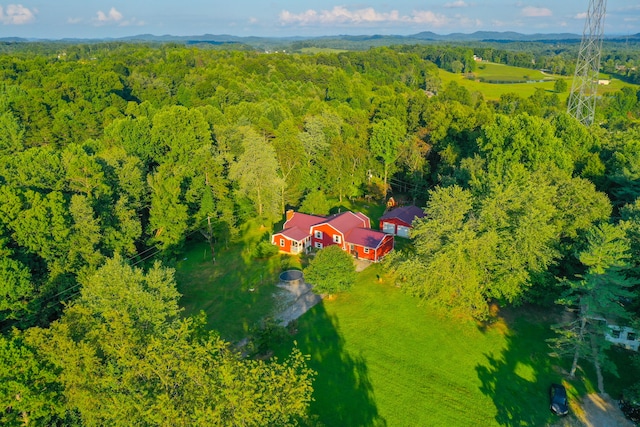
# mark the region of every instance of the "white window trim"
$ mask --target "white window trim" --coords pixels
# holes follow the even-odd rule
[[[280,247],[284,247],[285,245],[285,240],[284,238],[280,238]]]
[[[323,238],[323,234],[322,231],[316,230],[314,234],[315,238],[317,239],[321,239]]]
[[[363,249],[363,253],[368,254],[370,251],[371,250],[367,247],[364,247]]]
[[[333,242],[337,244],[340,244],[341,242],[341,236],[336,234],[337,235],[333,235]]]
[[[315,242],[315,248],[321,249],[323,248],[323,244],[320,242]]]

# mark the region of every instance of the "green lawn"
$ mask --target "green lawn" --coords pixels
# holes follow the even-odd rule
[[[536,70],[484,62],[480,64],[485,69],[479,69],[474,73],[477,79],[482,78],[486,80],[511,81],[526,80],[541,80],[545,78],[551,79],[547,82],[497,84],[468,79],[462,74],[455,74],[442,70],[438,71],[444,85],[450,81],[455,81],[472,92],[480,92],[489,100],[497,100],[506,93],[516,93],[523,97],[528,97],[534,94],[536,88],[541,88],[550,93],[555,93],[554,86],[554,79],[562,78],[568,81],[568,90],[562,93],[558,93],[561,103],[565,103],[569,95],[573,76],[566,76],[546,75]],[[598,86],[598,93],[601,94],[618,91],[625,86],[631,86],[638,90],[640,86],[628,84],[618,79],[612,78],[610,84]]]
[[[477,69],[474,73],[477,79],[483,79],[486,81],[522,81],[545,80],[552,80],[556,77],[546,74],[545,74],[538,70],[525,68],[515,67],[502,64],[483,62],[478,65]]]
[[[544,310],[514,309],[501,313],[505,320],[484,326],[468,320],[443,318],[387,282],[378,283],[377,276],[384,277],[383,266],[374,264],[358,275],[358,282],[352,290],[317,306],[296,322],[296,333],[275,351],[280,358],[286,357],[295,341],[304,354],[310,355],[310,366],[317,371],[312,411],[325,426],[365,426],[376,425],[399,426],[541,426],[555,422],[548,410],[547,389],[551,382],[564,381],[555,359],[549,359],[545,339],[549,337],[552,317]],[[279,272],[289,268],[302,268],[298,257],[278,255],[268,259],[256,259],[247,251],[270,232],[255,225],[244,229],[242,242],[217,249],[216,264],[211,261],[207,243],[190,242],[188,250],[177,265],[176,277],[186,315],[191,315],[203,310],[207,313],[209,327],[220,332],[224,339],[236,341],[247,336],[250,327],[272,311],[274,304],[272,296]],[[616,352],[617,366],[626,366],[622,380],[607,376],[605,385],[614,398],[630,382],[628,353]],[[593,370],[587,365],[586,374],[581,370],[576,380],[566,384],[573,398],[595,390]],[[381,207],[364,203],[356,203],[348,207],[364,210],[374,218]]]
[[[298,332],[292,339],[304,353],[311,356],[310,364],[317,372],[312,410],[325,425],[354,426],[382,425],[395,426],[488,426],[492,425],[529,426],[548,425],[555,420],[548,410],[547,390],[550,383],[563,381],[553,360],[547,356],[548,349],[544,340],[550,336],[548,315],[532,310],[508,313],[507,320],[484,326],[471,321],[442,318],[389,284],[377,282],[376,275],[382,274],[382,266],[375,265],[362,272],[354,289],[331,301],[325,301],[298,320]],[[565,382],[574,395],[593,388],[590,381],[578,377],[574,386]],[[279,355],[284,358],[293,344],[289,343],[278,350]]]
[[[284,270],[291,268],[301,269],[299,258],[285,255],[279,255],[266,259],[256,259],[250,252],[257,242],[268,237],[270,231],[250,224],[242,233],[244,237],[242,241],[226,247],[221,244],[216,246],[216,263],[212,263],[208,243],[195,241],[190,243],[183,259],[176,264],[176,280],[179,292],[183,295],[180,301],[187,315],[194,315],[202,311],[206,313],[209,327],[218,331],[225,340],[237,341],[247,336],[249,329],[266,316],[272,314],[274,303],[272,295],[275,290],[279,274]]]

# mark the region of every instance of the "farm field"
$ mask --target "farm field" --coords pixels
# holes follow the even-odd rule
[[[554,79],[561,78],[567,80],[568,90],[562,93],[558,93],[561,103],[565,103],[569,95],[573,76],[558,76],[545,74],[537,70],[492,63],[482,62],[474,74],[476,80],[467,79],[464,74],[456,74],[440,69],[438,73],[444,84],[455,81],[472,92],[480,92],[489,100],[497,100],[503,95],[509,93],[515,93],[523,97],[530,97],[538,87],[550,93],[556,93],[554,89]],[[609,85],[597,87],[600,94],[618,91],[625,86],[633,86],[637,90],[639,86],[629,84],[614,78]],[[516,81],[529,80],[533,83],[493,83],[477,81],[482,78],[487,81]],[[544,83],[537,80],[550,79]]]

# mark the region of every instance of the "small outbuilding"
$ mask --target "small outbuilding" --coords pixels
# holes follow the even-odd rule
[[[406,238],[410,237],[410,232],[413,227],[414,220],[426,216],[423,210],[415,206],[403,206],[391,210],[385,213],[380,219],[380,229],[385,233],[395,235]]]

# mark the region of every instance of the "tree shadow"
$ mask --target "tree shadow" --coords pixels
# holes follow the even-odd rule
[[[345,343],[341,334],[337,317],[327,313],[322,302],[297,320],[297,332],[293,338],[302,353],[310,355],[309,366],[317,372],[314,384],[313,401],[310,408],[311,416],[325,426],[387,426],[386,420],[379,415],[375,401],[373,388],[370,381],[366,361],[363,357],[350,354],[344,348]],[[285,356],[291,349],[291,343],[277,352]]]
[[[476,371],[482,384],[480,390],[493,400],[496,410],[495,420],[500,426],[533,426],[550,425],[557,421],[549,409],[549,388],[552,383],[563,383],[563,378],[558,368],[553,365],[559,361],[548,356],[546,341],[552,334],[546,321],[532,317],[530,313],[512,313],[507,319],[501,318],[500,323],[504,322],[506,345],[500,353],[485,353],[486,362],[476,365]]]

